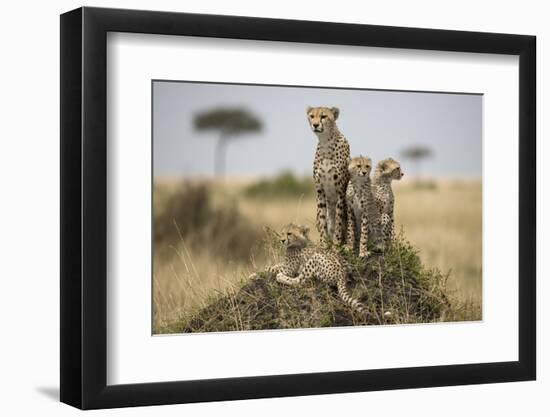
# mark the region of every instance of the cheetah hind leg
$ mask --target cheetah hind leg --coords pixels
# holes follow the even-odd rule
[[[348,290],[344,279],[337,279],[337,287],[338,293],[341,299],[348,305],[360,313],[366,315],[367,311],[364,305],[360,302],[351,296]]]

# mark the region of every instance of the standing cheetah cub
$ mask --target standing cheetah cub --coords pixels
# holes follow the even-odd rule
[[[376,169],[373,181],[372,192],[379,216],[379,231],[383,250],[394,237],[394,196],[391,185],[392,180],[400,180],[404,174],[401,170],[400,163],[391,158],[387,158],[379,162]]]
[[[308,107],[307,112],[307,117],[312,130],[318,138],[318,142],[313,167],[313,177],[316,190],[317,200],[316,226],[320,234],[322,244],[325,245],[331,242],[338,244],[344,243],[345,214],[345,197],[347,184],[349,179],[348,168],[350,157],[350,151],[348,142],[344,136],[339,130],[336,124],[339,114],[339,109],[335,107]]]
[[[299,285],[303,280],[316,278],[326,283],[336,285],[339,295],[343,302],[359,312],[364,314],[365,310],[362,304],[351,296],[346,286],[347,274],[347,269],[342,259],[334,252],[327,250],[320,250],[314,247],[308,236],[309,227],[297,225],[291,223],[285,226],[280,234],[281,241],[286,249],[285,259],[283,263],[272,266],[267,270],[275,275],[278,282],[288,285]]]
[[[375,230],[379,215],[376,212],[376,207],[372,196],[370,175],[372,164],[371,158],[360,156],[352,159],[349,165],[349,171],[350,179],[347,187],[346,198],[348,228],[347,233],[347,240],[348,244],[355,252],[359,251],[359,256],[365,258],[368,256],[367,244],[369,237],[372,241],[375,235],[371,232]]]

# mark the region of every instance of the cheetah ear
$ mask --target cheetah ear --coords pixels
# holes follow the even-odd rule
[[[384,170],[386,173],[390,173],[392,171],[393,167],[393,163],[396,162],[391,158],[389,158],[385,161]]]
[[[310,230],[311,229],[307,226],[300,226],[300,229],[303,234],[303,235],[307,237],[308,234]]]
[[[339,108],[335,107],[331,107],[330,109],[333,114],[334,118],[334,120],[337,120],[339,116],[340,111]]]
[[[306,110],[306,114],[309,114],[313,108],[312,106],[308,106]]]

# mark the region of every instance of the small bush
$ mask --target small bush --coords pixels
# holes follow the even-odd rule
[[[219,206],[212,205],[211,192],[207,184],[182,183],[177,190],[164,199],[154,217],[154,236],[155,250],[162,252],[164,248],[177,245],[183,240],[187,245],[196,247],[207,248],[213,257],[220,256],[225,259],[238,260],[248,260],[251,252],[257,242],[261,240],[261,232],[242,216],[237,207],[229,201]],[[159,190],[159,199],[163,192]]]
[[[255,198],[272,198],[309,196],[314,194],[314,188],[313,181],[309,178],[299,178],[290,172],[284,172],[272,179],[262,179],[246,187],[244,191],[245,196]]]
[[[155,187],[154,192],[155,196],[159,202],[155,202],[154,225],[153,229],[155,244],[161,244],[167,242],[174,242],[180,238],[180,234],[184,237],[204,228],[213,216],[209,193],[207,186],[202,184],[182,183],[175,192],[168,195],[162,187]]]
[[[167,333],[226,331],[348,326],[357,325],[439,322],[446,319],[450,304],[445,294],[445,277],[439,271],[427,269],[421,263],[417,251],[400,235],[384,255],[373,255],[366,263],[344,250],[340,252],[351,269],[348,286],[352,294],[366,306],[367,314],[362,316],[342,302],[335,289],[317,280],[311,280],[296,286],[286,286],[265,273],[260,273],[257,279],[243,282],[226,293],[210,298],[205,307],[160,330]]]

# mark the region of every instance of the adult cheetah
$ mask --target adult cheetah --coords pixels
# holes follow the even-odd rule
[[[350,151],[348,142],[344,136],[339,130],[336,124],[339,114],[339,109],[335,107],[307,107],[307,117],[311,128],[318,140],[313,167],[313,175],[317,199],[316,226],[320,234],[322,244],[326,246],[330,242],[338,244],[344,243],[345,212],[345,197],[347,184],[349,179],[348,166],[350,159]]]
[[[327,249],[321,249],[314,247],[308,236],[309,227],[291,223],[283,227],[279,237],[286,250],[284,262],[273,266],[268,269],[271,274],[275,274],[278,282],[287,285],[299,285],[303,280],[316,278],[326,283],[335,285],[339,296],[344,303],[361,313],[365,313],[365,307],[357,300],[351,296],[347,288],[347,282],[348,270],[343,259],[333,250]]]
[[[404,174],[401,169],[400,163],[391,158],[386,158],[378,163],[373,180],[372,189],[373,196],[379,215],[379,230],[380,242],[383,249],[385,249],[394,236],[394,196],[391,185],[392,180],[400,180]]]

